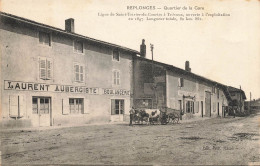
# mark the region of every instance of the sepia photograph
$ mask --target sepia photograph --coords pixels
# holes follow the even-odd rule
[[[36,0],[0,0],[0,47],[1,61],[0,134],[0,165],[124,165],[260,165],[259,143],[260,137],[260,0],[254,0],[170,0]]]

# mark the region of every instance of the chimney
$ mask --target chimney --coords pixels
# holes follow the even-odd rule
[[[191,69],[189,65],[189,61],[186,61],[185,64],[185,70],[189,72],[191,72]]]
[[[65,20],[65,31],[72,32],[74,33],[74,19],[72,18],[68,18],[70,19]]]
[[[146,40],[142,39],[142,44],[140,46],[140,56],[144,58],[146,58],[146,48],[145,41]]]

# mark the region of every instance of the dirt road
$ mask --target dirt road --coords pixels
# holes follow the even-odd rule
[[[49,130],[6,130],[1,132],[2,139],[1,143],[2,159],[2,165],[24,164],[28,165],[35,164],[103,164],[147,164],[173,165],[192,164],[216,164],[221,165],[225,164],[234,165],[260,161],[259,152],[259,131],[260,113],[243,118],[217,118],[201,121],[172,125],[154,125],[150,126],[144,125],[137,125],[132,127],[125,124],[103,125],[95,125],[80,127],[51,129]]]

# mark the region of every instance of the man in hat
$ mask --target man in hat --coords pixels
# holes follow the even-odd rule
[[[132,107],[129,112],[130,114],[130,122],[129,126],[132,126],[132,122],[134,117],[135,111],[134,107]]]

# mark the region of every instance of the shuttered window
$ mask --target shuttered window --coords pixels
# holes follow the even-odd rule
[[[74,63],[74,67],[75,79],[76,82],[84,82],[84,66],[77,63]]]
[[[51,46],[51,35],[49,33],[43,32],[39,32],[39,43],[46,45]]]
[[[42,56],[39,60],[40,79],[47,80],[53,79],[52,78],[52,59],[48,58],[44,58]]]
[[[179,78],[178,83],[179,88],[180,87],[184,87],[184,79],[183,78]]]
[[[19,96],[17,95],[10,95],[9,98],[9,116],[12,117],[16,117],[20,118],[24,116],[25,110],[25,103],[24,96],[20,95]]]
[[[120,85],[120,72],[116,70],[114,70],[113,73],[113,84],[116,85]]]

